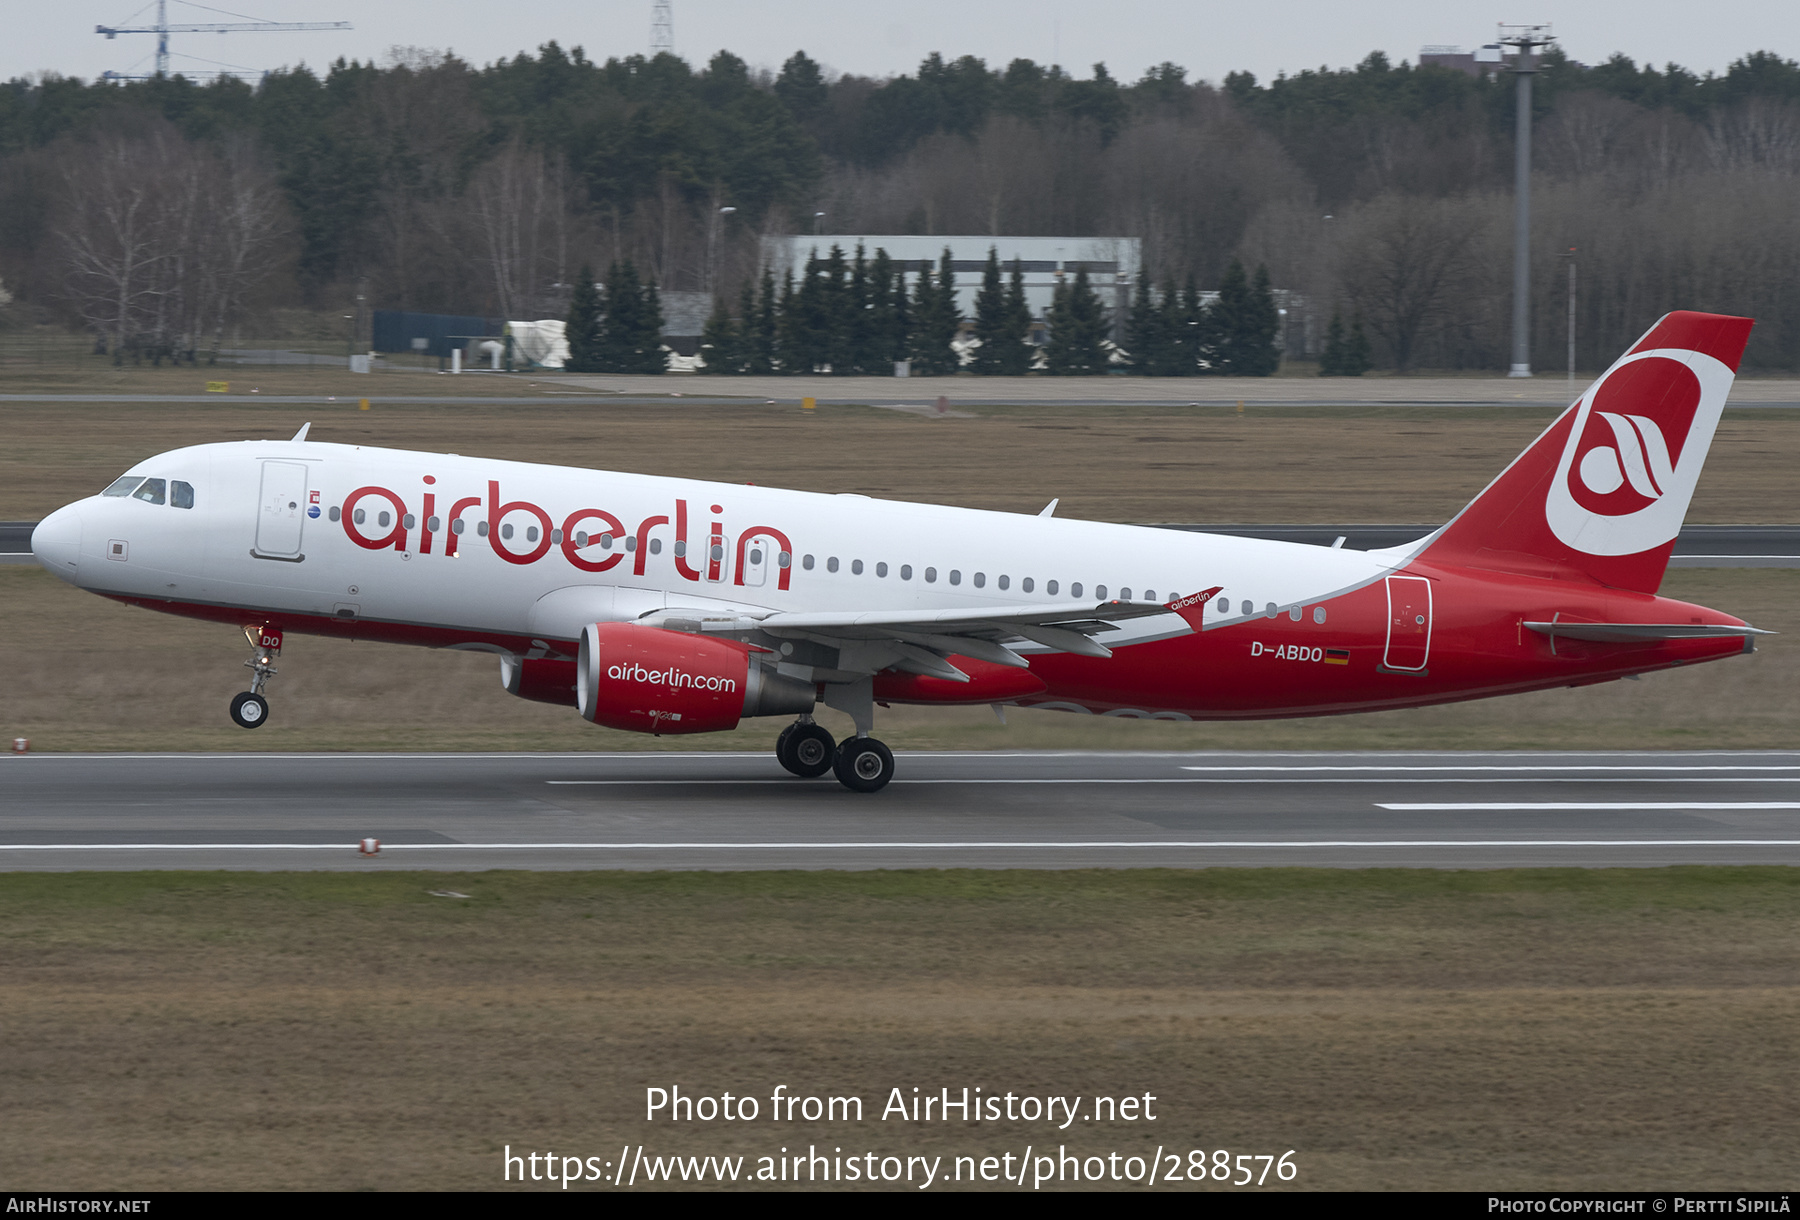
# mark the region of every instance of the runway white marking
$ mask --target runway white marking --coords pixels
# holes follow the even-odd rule
[[[1602,771],[1635,772],[1764,771],[1800,771],[1800,765],[1739,764],[1735,765],[1598,765],[1572,764],[1488,765],[1484,764],[1419,766],[1411,765],[1360,765],[1267,766],[1218,766],[1182,765],[1180,770],[1215,773],[1238,772],[1274,772],[1291,773],[1314,772],[1580,772]]]
[[[380,854],[411,851],[656,850],[734,851],[796,850],[954,850],[977,849],[1012,850],[1177,849],[1451,848],[1753,846],[1800,846],[1800,839],[1521,839],[1517,840],[1339,840],[1317,841],[997,841],[937,842],[922,841],[816,842],[577,842],[383,844]],[[349,841],[341,844],[0,844],[0,851],[325,851],[357,853],[359,844]]]
[[[1191,777],[933,778],[892,780],[890,786],[963,785],[1136,785],[1140,784],[1235,785],[1342,785],[1559,784],[1667,784],[1690,783],[1719,784],[1790,784],[1800,782],[1800,777],[1642,777],[1565,777],[1552,780],[1533,777],[1422,778],[1402,777],[1383,779],[1354,777],[1336,778],[1238,778]],[[743,778],[693,778],[597,779],[544,780],[550,786],[657,786],[778,785],[808,786],[806,781],[788,777]]]
[[[1626,811],[1649,810],[1757,810],[1800,809],[1800,802],[1545,802],[1529,803],[1507,802],[1479,802],[1475,803],[1382,803],[1375,806],[1384,810],[1402,811]]]

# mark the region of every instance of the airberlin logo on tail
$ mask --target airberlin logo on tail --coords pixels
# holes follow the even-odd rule
[[[1615,364],[1580,402],[1545,504],[1546,520],[1556,537],[1574,549],[1590,555],[1628,555],[1647,551],[1671,541],[1678,533],[1733,377],[1729,368],[1710,356],[1682,349],[1659,349],[1631,355]]]

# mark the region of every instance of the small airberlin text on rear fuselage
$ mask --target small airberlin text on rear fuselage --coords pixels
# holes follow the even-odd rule
[[[631,556],[633,575],[645,576],[652,549],[652,530],[672,524],[670,515],[648,515],[629,531],[615,514],[599,508],[579,508],[565,515],[559,531],[550,513],[531,501],[502,501],[499,480],[487,480],[486,513],[478,532],[502,561],[521,566],[537,563],[556,545],[570,565],[586,573],[607,573]],[[443,555],[455,558],[459,553],[463,512],[483,506],[483,496],[454,498],[439,528],[437,491],[423,491],[420,516],[412,518],[404,497],[389,488],[368,484],[346,495],[339,521],[348,539],[362,549],[408,551],[412,520],[418,524],[418,555],[431,556],[439,533],[444,533]],[[694,549],[688,542],[688,501],[677,497],[674,502],[674,569],[684,580],[718,582],[726,580],[727,544],[719,504],[710,505],[715,518],[704,542]],[[771,557],[756,559],[752,549],[759,537],[779,545],[774,557],[779,590],[791,588],[793,547],[786,532],[773,526],[753,525],[736,533],[732,584],[745,585],[747,553],[752,566]],[[360,503],[373,498],[392,509],[380,513],[376,522],[388,532],[374,538],[364,533],[357,518]],[[536,523],[525,526],[526,551],[509,548],[505,518],[515,513],[528,516]],[[598,560],[579,553],[596,545],[613,552]],[[436,476],[426,475],[422,481],[434,486]],[[697,558],[702,568],[689,561]]]
[[[667,686],[673,689],[690,689],[713,692],[733,693],[740,689],[737,680],[709,675],[697,675],[672,668],[667,670],[650,670],[637,663],[611,665],[607,671],[608,678],[615,681],[627,681],[651,685]]]

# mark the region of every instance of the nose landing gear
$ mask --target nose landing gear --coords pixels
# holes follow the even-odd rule
[[[254,670],[251,690],[235,695],[230,704],[230,718],[240,727],[249,729],[259,727],[266,722],[270,705],[262,693],[265,682],[279,672],[271,663],[280,650],[282,635],[280,629],[258,625],[247,625],[243,630],[255,653],[254,659],[244,662],[245,666]]]

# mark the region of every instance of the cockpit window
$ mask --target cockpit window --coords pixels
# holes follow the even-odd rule
[[[165,503],[165,480],[158,478],[147,478],[132,495],[133,498],[152,504],[161,505]]]
[[[177,480],[171,482],[170,495],[171,504],[176,508],[185,509],[192,509],[194,505],[194,490],[191,484]]]
[[[144,481],[142,476],[128,475],[118,479],[104,490],[102,495],[110,497],[127,497]]]

